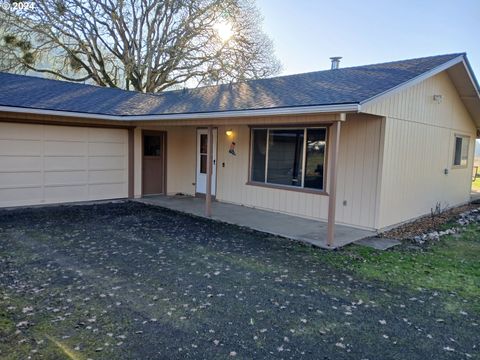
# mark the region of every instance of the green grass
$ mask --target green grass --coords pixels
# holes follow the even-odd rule
[[[475,181],[472,184],[472,190],[478,192],[480,192],[480,176],[478,177],[477,177]]]
[[[15,325],[13,321],[10,319],[6,313],[1,312],[0,315],[0,338],[5,338],[10,335],[14,333],[15,329]]]
[[[456,293],[469,302],[476,312],[480,312],[480,244],[480,225],[471,225],[458,237],[449,236],[434,244],[425,250],[413,250],[406,247],[395,248],[389,251],[379,251],[365,247],[354,245],[329,257],[329,261],[336,266],[346,268],[358,274],[367,279],[382,281],[396,286],[405,287],[415,290],[420,288],[444,292],[452,292]]]

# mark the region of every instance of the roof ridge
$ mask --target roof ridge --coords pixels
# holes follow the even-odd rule
[[[275,79],[281,79],[298,76],[304,75],[308,75],[325,72],[334,71],[339,71],[359,68],[372,67],[374,66],[391,64],[414,61],[419,60],[436,58],[440,57],[455,56],[455,57],[462,56],[466,56],[466,52],[462,52],[460,53],[454,53],[434,55],[425,57],[421,57],[398,60],[361,65],[340,68],[335,70],[329,69],[311,71],[299,73],[276,76],[265,78],[256,79],[252,79],[230,83],[227,83],[215,85],[209,85],[193,88],[188,88],[171,90],[167,90],[163,92],[155,93],[151,93],[154,95],[170,94],[187,91],[187,92],[211,88],[220,87],[258,82]]]
[[[187,88],[163,91],[155,93],[149,92],[143,92],[136,90],[128,90],[120,88],[102,86],[94,84],[76,82],[74,81],[62,80],[54,79],[32,75],[26,75],[0,71],[0,74],[5,74],[13,76],[33,78],[48,81],[65,84],[72,84],[100,89],[108,89],[111,91],[117,91],[131,93],[136,93],[141,95],[160,96],[167,94],[171,94],[185,92],[193,92],[210,88],[219,88],[228,86],[232,86],[256,82],[261,82],[276,79],[283,79],[291,77],[307,75],[331,71],[339,71],[351,69],[361,68],[398,63],[403,62],[427,59],[450,56],[466,56],[466,52],[459,53],[453,53],[406,59],[362,65],[340,68],[334,70],[330,69],[311,71],[307,72],[283,75],[258,79],[253,79],[242,81],[213,85],[209,85],[193,88]]]

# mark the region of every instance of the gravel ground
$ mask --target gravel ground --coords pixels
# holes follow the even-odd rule
[[[405,224],[383,233],[382,236],[384,237],[398,239],[412,239],[416,236],[433,231],[438,230],[443,226],[456,220],[461,213],[478,208],[479,204],[469,204],[449,209],[433,216],[426,216],[414,221]]]
[[[245,359],[449,359],[478,358],[478,328],[480,317],[449,306],[449,299],[458,295],[390,287],[387,283],[370,282],[330,265],[328,258],[339,254],[311,248],[286,240],[133,202],[116,204],[53,207],[0,212],[0,358],[135,359],[223,359],[231,357]]]

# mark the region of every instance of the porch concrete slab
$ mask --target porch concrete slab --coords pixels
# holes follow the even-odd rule
[[[472,191],[471,194],[471,203],[474,204],[480,204],[480,192]]]
[[[307,243],[317,247],[328,249],[335,249],[364,238],[375,236],[374,232],[355,228],[343,225],[336,225],[335,234],[335,243],[332,247],[327,246],[327,223],[323,221],[307,219],[295,216],[278,213],[232,204],[214,201],[212,204],[212,215],[211,219],[248,228],[259,231]],[[135,200],[144,203],[159,206],[205,218],[205,203],[204,199],[184,196],[150,196]]]
[[[369,237],[371,238],[366,238],[359,240],[355,242],[356,244],[373,248],[377,250],[386,250],[390,248],[401,244],[401,241],[394,239],[378,237]]]

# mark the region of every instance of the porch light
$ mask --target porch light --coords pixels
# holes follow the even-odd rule
[[[226,132],[226,135],[229,137],[233,135],[233,131],[230,129],[229,128]]]
[[[434,96],[433,94],[433,100],[438,104],[440,104],[442,102],[443,98],[443,96],[439,94],[435,94]]]

